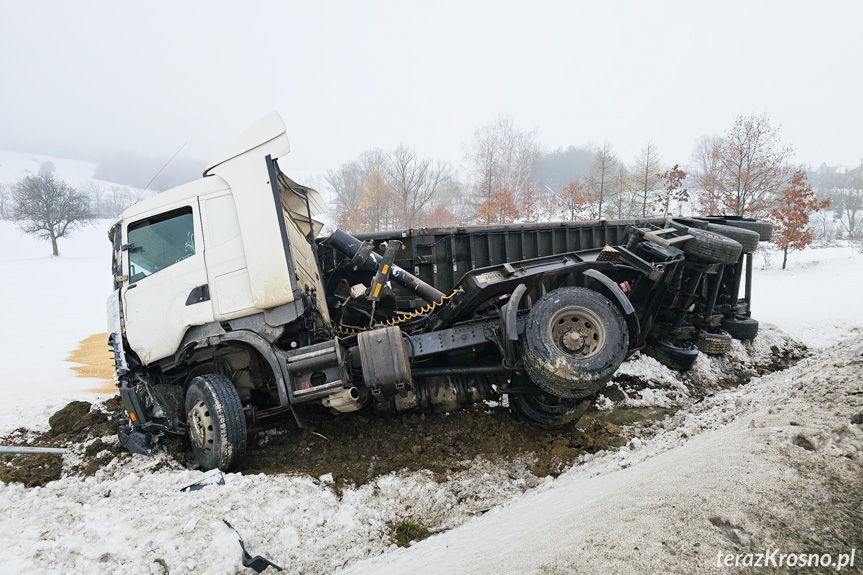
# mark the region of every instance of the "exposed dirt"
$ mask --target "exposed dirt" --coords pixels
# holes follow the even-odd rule
[[[78,348],[69,355],[67,361],[79,364],[71,367],[78,377],[103,380],[103,384],[96,387],[91,391],[98,393],[116,393],[116,387],[113,381],[114,373],[113,356],[107,344],[108,338],[108,333],[93,334],[80,342]]]
[[[259,434],[261,445],[252,447],[242,466],[243,473],[304,473],[315,476],[331,473],[337,484],[346,482],[361,485],[376,477],[395,471],[429,469],[444,481],[448,473],[468,468],[474,458],[524,460],[536,476],[557,475],[580,455],[626,444],[627,439],[617,426],[594,423],[584,430],[574,425],[551,431],[538,428],[516,419],[505,407],[481,407],[449,414],[409,414],[401,416],[378,416],[367,414],[338,417],[322,423],[317,429],[286,429]]]
[[[92,403],[81,401],[73,401],[52,415],[49,419],[50,431],[52,435],[57,436],[67,434],[72,434],[106,421],[108,417],[106,414],[98,410],[91,411]]]
[[[59,479],[62,475],[62,456],[53,454],[23,455],[5,454],[0,457],[0,481],[7,482],[21,482],[27,487],[41,486],[51,481]]]
[[[519,461],[538,477],[556,476],[583,455],[626,445],[630,434],[649,434],[651,425],[676,411],[680,406],[617,408],[604,411],[591,411],[578,422],[556,430],[543,429],[517,419],[507,408],[499,404],[486,404],[450,414],[378,416],[369,411],[324,419],[314,428],[301,430],[290,424],[250,437],[250,449],[239,470],[244,473],[297,473],[317,477],[331,473],[337,487],[347,484],[362,485],[377,477],[395,471],[431,470],[440,481],[447,481],[448,474],[469,468],[475,459]],[[4,443],[37,446],[70,446],[91,442],[83,451],[84,461],[69,471],[76,474],[91,475],[123,452],[116,442],[102,441],[101,437],[114,436],[126,413],[118,395],[94,408],[88,402],[72,402],[49,418],[51,430],[35,437],[24,429],[0,440]],[[795,345],[772,348],[769,356],[751,364],[721,357],[710,380],[693,373],[680,375],[693,401],[721,389],[746,383],[752,377],[787,368],[805,355],[805,347]],[[52,458],[16,457],[13,465],[7,465],[3,479],[36,485],[59,477]],[[651,381],[630,375],[619,375],[600,393],[615,403],[637,390],[655,386]],[[187,442],[174,439],[163,446],[176,461],[191,463]],[[88,338],[90,345],[105,345],[101,335]]]
[[[68,471],[74,474],[91,475],[125,452],[116,442],[104,442],[102,438],[116,435],[119,424],[123,421],[124,409],[118,395],[98,405],[96,410],[89,402],[75,401],[68,404],[49,418],[50,430],[37,435],[25,429],[19,429],[8,435],[0,438],[0,443],[5,445],[39,447],[61,447],[74,448],[86,442],[93,440],[83,451],[83,461]],[[38,455],[0,455],[0,481],[11,482],[20,482],[29,487],[41,485],[60,478],[63,471],[63,458],[59,455],[42,454]],[[107,454],[97,455],[107,450]]]

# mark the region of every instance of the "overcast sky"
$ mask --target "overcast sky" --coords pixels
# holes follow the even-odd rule
[[[185,156],[208,161],[250,124],[270,110],[280,111],[286,123],[293,153],[280,162],[284,170],[326,171],[370,148],[390,148],[402,141],[425,155],[458,162],[474,130],[504,112],[521,128],[538,129],[541,142],[549,148],[608,140],[623,160],[629,162],[648,139],[654,140],[666,162],[686,162],[697,136],[723,132],[737,114],[768,112],[801,163],[856,164],[863,155],[863,77],[861,73],[863,2],[464,2],[89,2],[9,2],[0,5],[0,148],[86,159],[120,148],[169,157],[186,141]]]

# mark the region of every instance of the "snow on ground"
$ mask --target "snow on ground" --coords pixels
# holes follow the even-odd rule
[[[518,466],[482,462],[440,484],[429,473],[391,474],[357,489],[337,490],[326,478],[227,475],[226,484],[183,494],[178,489],[202,476],[171,463],[155,472],[162,459],[119,459],[89,478],[67,477],[38,489],[0,483],[0,573],[25,571],[51,573],[115,572],[120,569],[178,573],[233,573],[242,571],[235,536],[220,522],[226,518],[241,532],[253,554],[263,554],[292,572],[330,573],[369,557],[384,556],[354,565],[356,572],[475,572],[592,573],[581,565],[609,566],[601,572],[709,572],[710,553],[734,548],[715,524],[734,524],[744,531],[724,528],[759,542],[795,542],[748,511],[768,505],[779,523],[789,523],[788,497],[809,502],[817,497],[788,467],[796,462],[824,467],[842,478],[847,470],[836,462],[859,465],[860,428],[847,425],[849,410],[860,410],[860,366],[847,364],[852,350],[863,342],[854,332],[863,322],[863,311],[854,282],[861,280],[861,256],[846,246],[793,253],[788,271],[755,268],[754,314],[814,346],[852,340],[789,370],[691,404],[679,377],[646,356],[634,358],[619,373],[649,382],[621,402],[628,407],[683,405],[651,439],[633,439],[627,447],[589,458],[556,480],[537,479]],[[0,296],[5,303],[6,327],[2,334],[0,432],[21,426],[44,429],[49,413],[72,399],[96,400],[89,390],[99,382],[76,379],[63,360],[83,338],[105,330],[104,303],[110,291],[109,250],[104,221],[60,242],[61,258],[50,257],[50,245],[22,236],[10,222],[0,222]],[[391,523],[414,518],[438,531],[464,526],[395,553],[388,534]],[[766,352],[784,336],[767,326],[753,345],[735,344],[730,362]],[[707,381],[723,366],[701,357],[694,373]],[[806,434],[812,453],[793,443],[795,433]],[[859,395],[840,395],[856,385]],[[507,503],[475,519],[483,510]],[[823,485],[820,475],[809,484]],[[812,309],[799,309],[801,299]]]
[[[863,253],[844,242],[827,247],[815,244],[804,250],[790,253],[787,270],[781,270],[782,254],[777,251],[768,251],[770,264],[766,267],[763,254],[755,254],[753,286],[753,316],[763,322],[774,323],[787,333],[802,341],[809,347],[818,348],[841,342],[847,337],[863,330],[863,298],[859,289],[863,282]]]
[[[38,429],[46,428],[49,415],[73,399],[98,399],[87,390],[99,386],[100,381],[76,378],[65,359],[83,338],[106,330],[106,302],[111,289],[110,260],[110,244],[107,238],[107,222],[100,221],[59,241],[60,257],[52,257],[50,243],[22,235],[12,222],[0,221],[0,299],[3,303],[4,329],[0,331],[0,379],[4,400],[0,405],[0,433],[22,426]]]
[[[593,456],[555,480],[549,489],[531,492],[515,504],[499,508],[459,528],[394,553],[366,560],[347,570],[351,574],[520,573],[571,574],[604,573],[720,573],[729,570],[716,564],[719,554],[763,552],[765,548],[780,548],[782,553],[848,553],[861,542],[863,491],[863,427],[850,421],[863,409],[862,336],[804,361],[789,370],[768,375],[738,389],[720,393],[669,419],[663,431],[649,440],[632,439],[627,447]]]
[[[55,167],[55,174],[69,183],[76,186],[88,183],[92,178],[96,168],[95,163],[30,153],[5,150],[0,150],[0,183],[12,183],[27,175],[36,175],[44,162],[51,162]]]
[[[130,186],[93,178],[98,164],[90,162],[50,156],[5,150],[0,150],[0,185],[9,185],[13,184],[24,176],[37,175],[43,163],[48,162],[54,165],[54,175],[81,190],[87,192],[95,186],[104,190],[111,189],[117,189],[125,192],[132,197],[136,196],[137,189]]]
[[[385,476],[360,488],[337,493],[327,478],[228,474],[225,485],[214,485],[186,493],[179,490],[201,478],[202,473],[173,467],[151,472],[157,460],[136,456],[127,465],[113,464],[89,478],[68,477],[34,489],[11,484],[0,491],[0,573],[116,573],[121,571],[184,574],[242,573],[240,548],[234,534],[222,521],[226,520],[240,533],[252,554],[262,554],[291,573],[328,574],[360,559],[393,550],[388,527],[406,518],[418,517],[441,529],[456,527],[493,505],[516,499],[526,488],[550,485],[551,479],[536,479],[523,466],[507,468],[483,462],[443,483],[435,482],[430,472]],[[160,561],[168,570],[156,570]]]
[[[534,478],[523,465],[480,462],[440,483],[428,472],[389,474],[357,489],[335,487],[329,478],[227,474],[224,485],[211,485],[190,493],[179,489],[202,478],[203,473],[184,469],[174,462],[138,456],[118,459],[89,478],[70,476],[30,490],[16,483],[0,487],[0,572],[89,573],[128,571],[159,573],[242,573],[239,545],[223,519],[239,530],[252,554],[263,555],[290,572],[313,575],[340,571],[347,566],[350,573],[553,573],[716,572],[716,554],[781,546],[785,552],[849,552],[835,543],[840,536],[853,544],[861,529],[863,429],[850,420],[863,410],[860,351],[863,336],[825,354],[810,357],[791,369],[765,376],[737,389],[717,393],[661,422],[661,429],[650,438],[633,438],[626,447],[582,458],[582,463],[554,480]],[[389,538],[390,526],[408,518],[442,533],[402,551]],[[81,461],[78,453],[66,456],[68,465]]]

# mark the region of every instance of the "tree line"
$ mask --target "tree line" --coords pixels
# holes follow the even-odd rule
[[[624,162],[609,143],[544,150],[535,131],[519,129],[510,117],[502,116],[476,130],[471,140],[465,144],[463,163],[459,167],[419,156],[404,144],[392,151],[373,150],[327,173],[326,180],[336,198],[334,214],[338,227],[353,231],[405,227],[592,219],[624,219],[706,212],[768,218],[783,187],[789,185],[794,172],[806,169],[792,164],[792,148],[781,141],[778,128],[772,125],[767,115],[738,116],[725,134],[699,138],[686,165],[665,163],[655,143],[649,140],[631,162]]]
[[[327,173],[325,180],[336,198],[331,213],[337,226],[353,233],[387,229],[563,220],[626,219],[677,215],[717,213],[768,219],[777,224],[776,243],[785,252],[805,246],[815,238],[831,239],[840,235],[854,239],[863,239],[863,160],[855,169],[807,169],[792,164],[793,149],[781,141],[779,131],[765,115],[738,116],[723,135],[705,136],[697,140],[687,166],[665,163],[655,143],[649,140],[628,164],[620,159],[610,143],[545,150],[540,143],[537,131],[519,129],[511,118],[503,115],[477,129],[465,147],[461,166],[421,156],[403,143],[392,150],[371,150]],[[17,220],[24,231],[49,239],[57,255],[56,240],[95,217],[113,217],[145,197],[143,189],[90,182],[78,190],[54,176],[54,165],[46,161],[35,175],[30,174],[13,184],[0,186],[0,218]],[[822,211],[809,221],[811,215],[832,206],[830,215]]]
[[[814,235],[809,216],[834,204],[849,238],[857,238],[863,225],[863,195],[860,182],[863,166],[832,180],[830,192],[817,194],[808,180],[810,170],[793,164],[793,148],[781,141],[779,128],[771,124],[768,114],[739,115],[723,134],[698,138],[686,165],[665,163],[656,144],[649,140],[631,162],[623,162],[610,143],[545,150],[539,142],[537,130],[519,129],[510,117],[502,115],[476,130],[465,146],[461,168],[419,156],[404,144],[390,152],[378,150],[367,152],[327,174],[326,180],[335,195],[334,218],[338,227],[355,232],[408,227],[438,227],[473,224],[498,224],[560,220],[626,219],[712,213],[768,219],[776,225],[775,243],[785,252],[808,245]]]

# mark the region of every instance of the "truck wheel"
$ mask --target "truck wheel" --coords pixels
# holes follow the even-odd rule
[[[680,217],[669,218],[673,224],[677,224],[678,226],[682,226],[704,230],[708,229],[708,222],[699,219],[695,219]]]
[[[760,237],[758,233],[747,229],[725,225],[709,223],[707,227],[707,231],[713,232],[734,240],[741,244],[743,254],[752,253],[757,249]]]
[[[195,458],[203,469],[219,469],[227,471],[237,464],[244,454],[247,446],[247,434],[245,418],[239,396],[230,378],[220,374],[208,374],[195,377],[191,380],[186,394],[185,405],[190,441]]]
[[[508,396],[510,406],[516,415],[541,427],[550,428],[560,427],[568,423],[578,421],[587,411],[593,403],[593,397],[577,399],[567,399],[544,393],[533,394],[529,393],[513,393]]]
[[[582,398],[593,394],[607,382],[625,358],[628,350],[629,334],[621,311],[609,300],[594,290],[578,287],[565,287],[550,292],[537,301],[529,313],[523,350],[524,365],[530,378],[540,389],[554,396],[565,398]]]
[[[678,345],[667,342],[658,337],[650,336],[648,343],[647,352],[651,356],[665,366],[678,371],[687,371],[692,368],[697,358],[699,351],[694,345],[682,342]]]
[[[750,220],[726,220],[723,224],[728,226],[753,231],[759,234],[760,241],[769,241],[772,237],[773,225],[769,222]]]
[[[692,235],[692,238],[684,242],[682,248],[685,253],[712,263],[732,264],[737,262],[742,252],[742,245],[736,241],[713,232],[689,227],[686,233]]]
[[[723,317],[721,321],[721,327],[730,334],[732,338],[744,341],[753,339],[757,336],[759,324],[758,320],[739,314],[734,314],[736,315]]]
[[[697,332],[696,337],[696,345],[699,350],[709,355],[721,355],[730,351],[732,338],[725,330],[718,330],[715,332]]]

